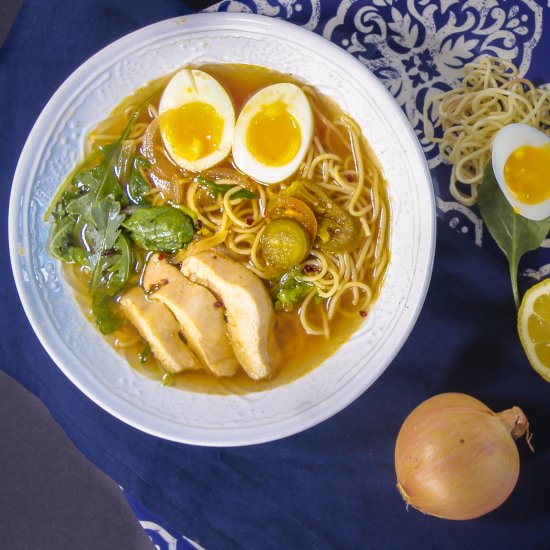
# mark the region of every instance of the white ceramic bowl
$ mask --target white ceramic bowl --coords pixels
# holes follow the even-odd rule
[[[334,44],[302,28],[282,21],[255,15],[218,13],[193,15],[160,22],[130,34],[100,51],[71,75],[50,100],[37,121],[24,148],[15,175],[10,204],[9,230],[11,259],[17,287],[27,315],[43,346],[67,377],[91,399],[118,418],[143,431],[178,442],[217,446],[233,446],[264,442],[297,433],[332,416],[361,395],[388,366],[409,335],[423,303],[431,273],[435,241],[435,213],[433,192],[428,168],[412,128],[388,91],[360,62]],[[380,160],[389,184],[391,207],[391,259],[380,297],[363,325],[340,350],[312,372],[290,384],[269,391],[239,396],[210,396],[166,387],[135,372],[104,340],[82,314],[61,274],[60,265],[48,253],[49,226],[43,220],[44,213],[61,181],[82,157],[85,135],[125,97],[154,78],[187,64],[205,62],[239,62],[268,66],[279,71],[293,73],[333,98],[358,122]]]

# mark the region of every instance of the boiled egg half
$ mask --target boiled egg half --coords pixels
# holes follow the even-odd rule
[[[236,123],[233,140],[233,159],[236,166],[243,172],[261,183],[268,184],[284,181],[297,171],[307,152],[313,136],[313,114],[307,97],[299,87],[290,83],[280,83],[265,87],[257,92],[246,102],[239,115]]]
[[[174,162],[186,170],[197,172],[204,170],[220,162],[230,153],[235,122],[235,114],[233,104],[225,89],[210,75],[202,71],[193,69],[184,69],[174,75],[163,92],[159,106],[159,129],[165,146]]]
[[[497,132],[493,141],[492,150],[492,164],[495,177],[502,191],[516,212],[524,217],[534,220],[542,220],[550,215],[550,137],[535,128],[525,124],[518,123],[505,126]]]

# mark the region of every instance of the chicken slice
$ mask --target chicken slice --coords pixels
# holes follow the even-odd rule
[[[275,338],[275,315],[272,303],[263,282],[252,272],[243,265],[232,259],[210,251],[206,251],[184,259],[180,270],[191,280],[206,286],[218,297],[225,307],[229,335],[236,357],[247,374],[254,380],[266,378],[273,374],[280,360],[280,355]]]
[[[155,357],[166,371],[173,373],[178,373],[183,371],[200,369],[200,364],[197,359],[181,339],[179,335],[180,326],[168,308],[162,303],[155,301],[148,301],[144,292],[140,287],[134,287],[122,296],[120,303],[126,316],[148,343]]]
[[[150,298],[160,301],[168,307],[177,320],[187,340],[189,347],[211,372],[217,376],[231,376],[240,368],[226,333],[226,326],[223,309],[213,294],[205,288],[188,280],[179,270],[155,253],[148,261],[142,280],[143,287],[150,293]]]

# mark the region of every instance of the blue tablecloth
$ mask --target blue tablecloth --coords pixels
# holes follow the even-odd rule
[[[89,401],[62,374],[40,346],[27,321],[17,295],[8,262],[7,219],[10,184],[21,149],[36,118],[54,91],[84,60],[114,40],[147,24],[192,11],[179,0],[58,1],[27,0],[0,54],[0,126],[3,132],[0,153],[3,252],[0,323],[2,368],[39,397],[82,452],[123,487],[139,512],[147,511],[174,534],[183,534],[207,548],[548,548],[550,537],[550,478],[548,474],[550,430],[550,387],[530,368],[517,338],[515,312],[504,257],[479,247],[460,233],[477,234],[476,219],[468,226],[456,217],[471,218],[463,212],[448,213],[447,200],[438,189],[440,217],[434,274],[425,306],[407,344],[380,379],[358,400],[336,416],[303,433],[273,443],[241,448],[200,448],[163,441],[130,428]],[[406,507],[397,490],[393,462],[395,438],[403,420],[416,404],[443,390],[470,393],[498,411],[519,404],[532,423],[536,453],[530,453],[523,442],[519,443],[522,467],[518,485],[509,500],[496,511],[478,520],[456,523],[426,516]],[[411,9],[417,14],[433,3],[442,18],[454,14],[454,26],[467,25],[474,5],[496,6],[497,2],[469,2],[461,13],[459,1],[429,2],[328,0],[270,2],[250,1],[218,4],[214,9],[250,10],[290,19],[328,37],[374,64],[373,69],[383,71],[384,47],[353,48],[362,19],[356,14],[369,7],[400,22],[386,28],[386,40],[399,44],[399,33],[414,26],[399,14]],[[531,41],[517,55],[541,58],[543,16],[550,17],[546,2],[503,2],[506,15],[516,3],[517,26],[526,25]],[[407,67],[412,91],[425,86],[431,64],[416,52],[410,58]],[[406,100],[401,102],[412,122],[416,123],[414,106]],[[442,169],[427,151],[437,182]],[[462,42],[463,57],[470,46]]]

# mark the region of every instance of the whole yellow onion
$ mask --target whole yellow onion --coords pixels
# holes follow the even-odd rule
[[[395,464],[399,491],[407,503],[424,513],[448,519],[461,520],[477,518],[497,508],[508,498],[515,486],[519,476],[519,454],[514,440],[525,435],[530,448],[529,422],[518,406],[496,414],[477,399],[461,393],[444,393],[430,398],[414,409],[404,422],[398,435],[395,451]]]

